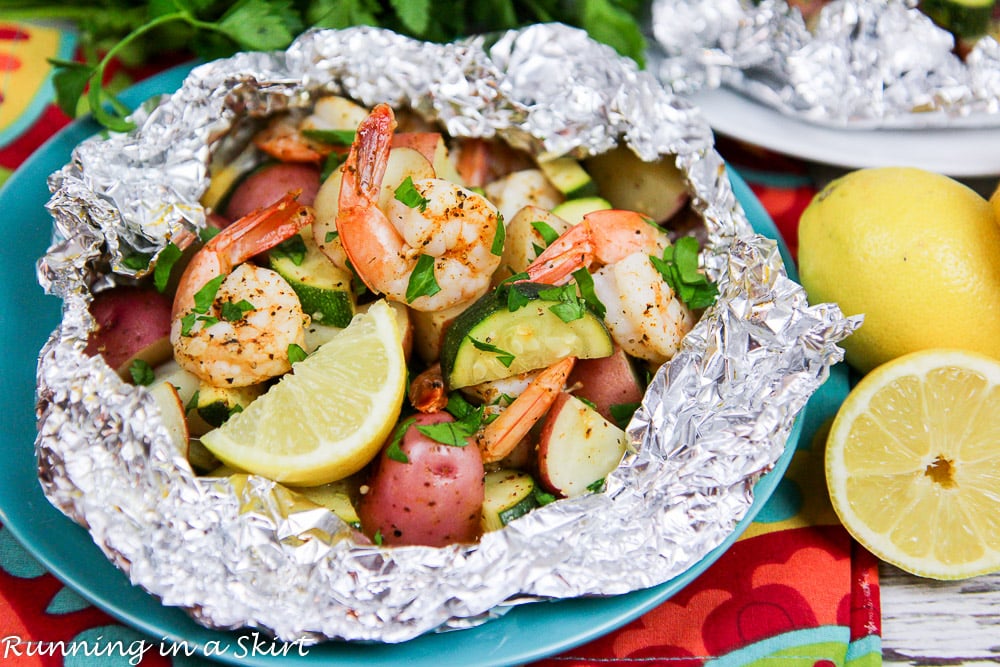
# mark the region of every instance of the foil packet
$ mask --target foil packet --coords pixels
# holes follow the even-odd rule
[[[1000,45],[992,36],[981,37],[963,61],[954,52],[955,38],[919,10],[916,0],[835,0],[825,4],[808,28],[800,10],[781,0],[654,0],[652,9],[650,67],[667,87],[685,96],[707,87],[727,86],[782,113],[817,125],[853,129],[981,128],[1000,127]]]
[[[40,354],[37,389],[39,428],[36,444],[41,484],[53,505],[88,529],[96,543],[136,584],[210,628],[263,628],[282,641],[338,639],[400,642],[428,632],[473,626],[526,602],[557,598],[615,595],[665,582],[688,569],[730,535],[753,501],[753,484],[781,455],[797,414],[843,353],[837,344],[859,324],[828,304],[809,306],[802,288],[787,277],[775,242],[753,233],[733,193],[725,165],[712,146],[712,133],[698,111],[666,92],[655,78],[579,31],[562,25],[548,24],[444,45],[418,42],[384,30],[366,27],[305,33],[284,53],[244,53],[195,68],[178,91],[134,115],[136,131],[83,141],[68,164],[49,178],[57,241],[37,265],[41,284],[64,300],[64,318]],[[83,354],[93,323],[87,307],[95,289],[137,278],[122,259],[136,252],[155,253],[172,235],[194,231],[206,223],[199,199],[206,188],[209,157],[248,132],[249,121],[310,104],[319,94],[344,94],[368,106],[380,102],[412,108],[456,136],[497,137],[535,153],[591,155],[624,142],[646,161],[672,155],[687,177],[692,201],[709,237],[704,266],[721,290],[720,298],[684,341],[683,350],[657,373],[628,431],[631,451],[607,480],[606,491],[549,504],[468,546],[383,548],[351,540],[352,531],[333,512],[302,506],[281,486],[257,476],[198,478],[170,438],[147,389],[123,383],[102,359]]]

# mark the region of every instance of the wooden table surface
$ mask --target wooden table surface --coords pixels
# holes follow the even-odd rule
[[[917,577],[883,563],[880,567],[880,582],[882,609],[883,660],[885,665],[903,665],[1000,664],[1000,573],[981,576],[962,581],[942,582]]]

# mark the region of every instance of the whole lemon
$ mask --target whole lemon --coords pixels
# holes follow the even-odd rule
[[[834,181],[816,195],[801,217],[799,231],[800,278],[813,302],[830,301],[838,303],[846,315],[865,314],[863,326],[843,342],[848,363],[863,372],[909,352],[936,347],[967,349],[1000,358],[1000,229],[990,203],[968,187],[948,177],[913,168],[888,167],[854,171]]]

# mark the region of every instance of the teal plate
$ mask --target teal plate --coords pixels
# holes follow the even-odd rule
[[[308,648],[308,654],[239,656],[240,633],[204,629],[178,608],[163,606],[155,597],[130,584],[127,577],[106,559],[85,530],[69,520],[46,501],[38,481],[33,446],[36,430],[34,407],[36,355],[60,320],[60,300],[43,294],[35,279],[35,261],[48,249],[52,222],[44,206],[49,197],[45,179],[68,162],[74,146],[98,130],[93,121],[74,122],[55,135],[13,174],[0,193],[4,222],[0,231],[0,274],[6,279],[0,298],[0,374],[6,381],[9,400],[0,439],[3,464],[0,468],[0,521],[44,567],[96,606],[153,638],[187,642],[188,646],[232,647],[214,659],[245,665],[321,664],[338,666],[407,663],[410,667],[468,665],[472,655],[479,666],[525,663],[568,650],[611,631],[658,605],[696,578],[734,542],[773,493],[789,463],[810,414],[796,421],[785,451],[772,472],[762,478],[755,487],[756,498],[748,514],[725,541],[684,573],[659,586],[615,597],[574,599],[522,605],[499,618],[472,629],[426,635],[401,644],[360,643],[332,641]],[[735,193],[757,231],[778,241],[789,272],[794,275],[793,263],[770,218],[741,178],[731,173]],[[133,87],[121,97],[134,107],[149,97],[177,90],[190,68],[185,66],[164,72]],[[836,406],[846,390],[846,381],[826,384],[812,401]]]

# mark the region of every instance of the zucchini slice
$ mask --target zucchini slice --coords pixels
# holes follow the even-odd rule
[[[569,304],[558,294],[567,290],[541,284],[524,282],[501,285],[481,298],[456,318],[448,328],[442,345],[441,356],[442,370],[449,387],[455,389],[515,375],[534,369],[547,367],[566,357],[591,358],[610,356],[613,351],[612,339],[602,320],[578,299],[576,303]],[[567,305],[578,310],[578,317],[568,318],[563,310]]]
[[[599,210],[611,209],[612,205],[608,200],[595,196],[576,199],[570,199],[554,207],[551,212],[555,215],[574,225],[582,221],[587,214]]]
[[[308,314],[316,323],[334,327],[343,328],[349,324],[355,312],[355,299],[351,287],[351,277],[349,273],[335,266],[315,244],[311,228],[306,228],[299,234],[286,241],[270,253],[269,261],[271,268],[284,278],[298,295],[304,313]]]
[[[560,157],[550,160],[539,162],[539,167],[551,183],[569,199],[588,197],[597,195],[598,189],[594,181],[577,160],[570,157]]]
[[[535,492],[537,484],[531,475],[516,470],[503,469],[488,473],[484,480],[484,499],[481,520],[484,532],[499,530],[512,521],[540,506]]]
[[[217,387],[203,383],[198,390],[196,412],[205,422],[214,427],[221,426],[233,413],[241,411],[264,392],[264,385],[260,384],[241,387]]]
[[[982,36],[988,32],[993,11],[994,0],[922,0],[919,4],[920,9],[938,25],[951,33],[960,39],[970,39]]]

